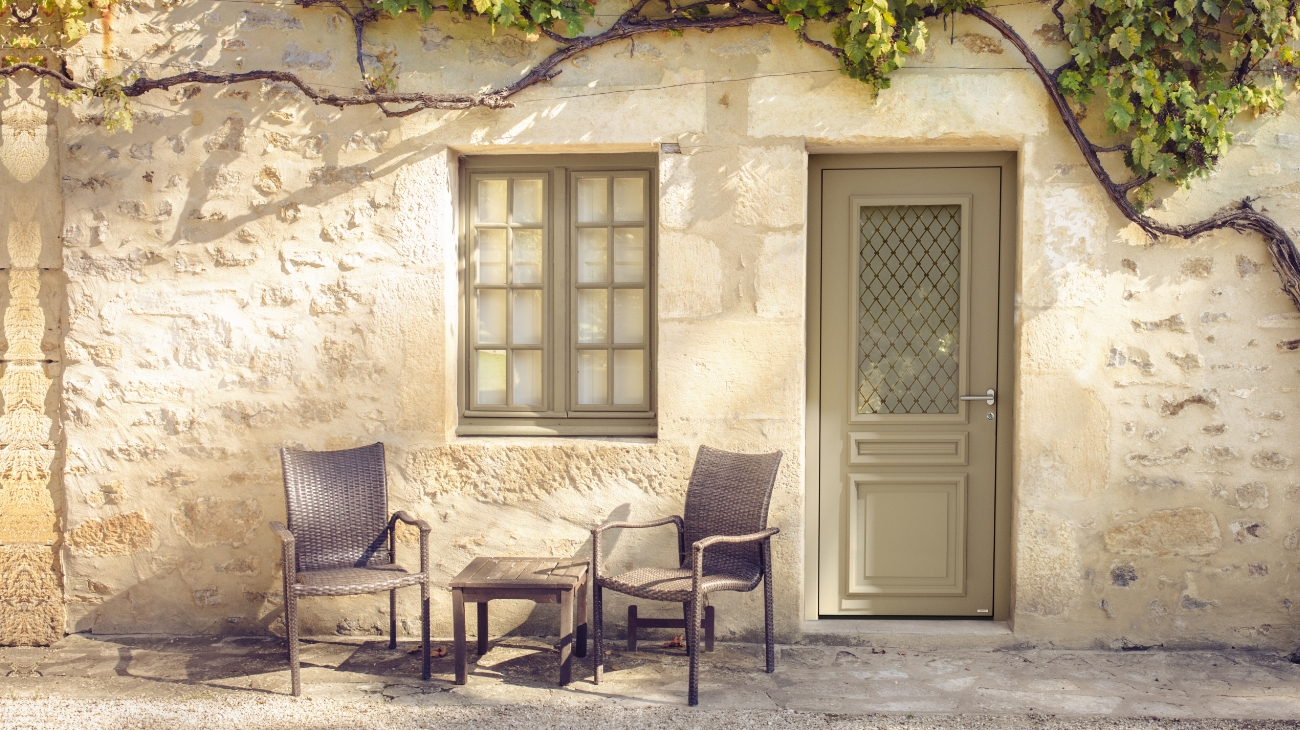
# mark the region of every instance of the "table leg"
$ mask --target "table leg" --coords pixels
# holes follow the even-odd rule
[[[572,660],[574,637],[574,589],[560,590],[560,612],[561,616],[560,639],[560,677],[559,684],[563,686],[570,683],[572,672]]]
[[[463,591],[459,589],[452,589],[454,647],[456,671],[456,684],[464,686],[467,682],[467,656],[464,600]]]
[[[488,651],[488,633],[489,629],[488,606],[488,600],[483,600],[477,603],[477,652],[480,656],[485,655]]]
[[[585,578],[578,588],[577,597],[577,621],[576,656],[582,658],[587,656],[588,628],[587,602],[588,585]]]

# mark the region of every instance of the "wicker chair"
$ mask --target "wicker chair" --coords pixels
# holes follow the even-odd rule
[[[646,599],[683,603],[686,616],[686,639],[689,658],[689,705],[698,705],[698,667],[701,606],[709,593],[724,590],[748,592],[763,582],[765,591],[766,672],[771,673],[775,669],[773,595],[770,540],[780,529],[767,527],[769,504],[782,453],[751,455],[737,454],[701,446],[690,478],[683,517],[673,516],[642,523],[614,522],[592,529],[593,545],[594,680],[598,685],[603,675],[603,588]],[[602,573],[601,537],[604,531],[614,528],[647,528],[672,523],[677,526],[679,567],[675,569],[644,568],[613,576]]]
[[[423,680],[430,679],[429,524],[401,511],[388,515],[384,444],[376,444],[347,450],[315,452],[281,449],[281,458],[287,506],[288,527],[276,521],[269,524],[282,543],[285,617],[293,696],[301,695],[298,639],[297,600],[305,596],[341,596],[389,591],[390,598],[390,649],[396,649],[396,589],[416,585],[421,587],[423,659]],[[420,534],[420,573],[410,573],[395,563],[395,525],[398,520],[418,527]]]

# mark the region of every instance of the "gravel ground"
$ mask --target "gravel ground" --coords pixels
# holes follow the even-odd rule
[[[332,728],[402,730],[407,728],[557,730],[603,728],[642,730],[718,730],[726,728],[861,730],[1142,730],[1173,728],[1180,730],[1274,730],[1300,728],[1300,721],[1194,720],[1059,717],[1042,715],[871,715],[857,716],[786,711],[697,711],[676,707],[622,707],[613,703],[592,706],[556,708],[538,705],[405,707],[377,704],[272,697],[256,698],[197,699],[161,702],[122,700],[94,701],[62,700],[0,700],[0,728],[154,729],[203,728]]]

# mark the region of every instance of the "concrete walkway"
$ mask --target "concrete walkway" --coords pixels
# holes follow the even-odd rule
[[[0,648],[0,669],[8,669],[0,690],[0,727],[189,727],[238,725],[246,727],[562,727],[711,728],[720,727],[935,728],[1176,727],[1184,728],[1299,727],[1300,667],[1271,652],[1223,652],[874,649],[870,647],[781,646],[775,675],[762,672],[761,645],[721,644],[703,660],[700,708],[686,709],[686,658],[681,650],[646,641],[637,653],[626,653],[620,641],[608,647],[606,680],[596,687],[586,663],[568,689],[555,687],[558,654],[542,639],[504,638],[473,664],[468,686],[453,685],[451,655],[434,660],[434,680],[420,682],[418,657],[408,641],[392,652],[383,641],[331,638],[302,645],[304,699],[287,698],[288,680],[282,641],[270,638],[70,637],[49,649]]]

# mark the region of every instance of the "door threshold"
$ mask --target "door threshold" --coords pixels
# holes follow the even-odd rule
[[[1012,635],[1011,629],[1008,622],[983,619],[958,619],[948,618],[926,619],[880,619],[850,618],[846,619],[823,619],[803,622],[803,633],[822,634],[826,633],[845,634],[917,634],[940,635]]]
[[[1006,621],[947,619],[822,619],[802,621],[800,643],[833,646],[868,646],[927,651],[962,649],[984,650],[1007,649],[1015,647],[1022,643]]]

